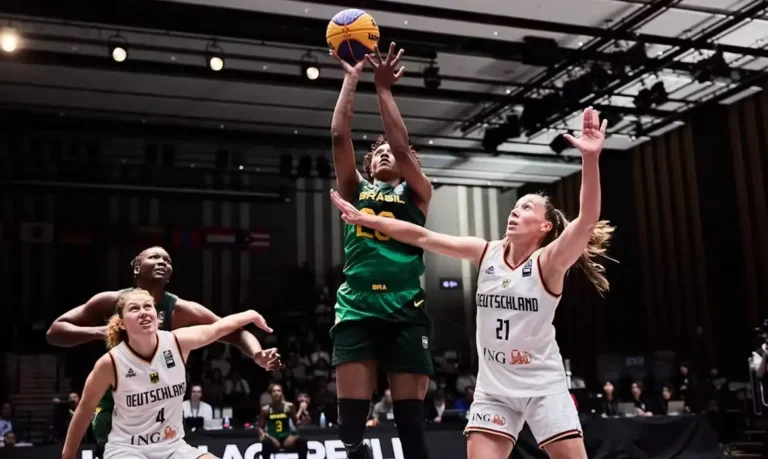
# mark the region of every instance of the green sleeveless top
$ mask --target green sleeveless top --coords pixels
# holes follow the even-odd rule
[[[357,278],[382,284],[413,280],[418,284],[419,277],[424,273],[425,268],[422,249],[396,241],[381,233],[359,225],[345,225],[344,232],[345,262],[343,274],[349,278]],[[379,183],[375,185],[363,180],[355,195],[355,200],[351,203],[363,213],[410,222],[419,226],[425,226],[426,217],[416,204],[408,184],[404,182],[394,187],[387,183]]]
[[[172,326],[171,322],[173,310],[179,297],[165,291],[163,298],[156,307],[158,318],[158,324],[160,330],[168,331],[172,330]],[[107,411],[111,412],[114,406],[114,402],[112,390],[108,390],[104,395],[97,406],[96,413],[103,411]],[[130,289],[124,289],[119,292],[122,293]]]
[[[268,414],[266,422],[266,426],[267,434],[273,438],[281,440],[290,436],[290,417],[286,408],[285,403],[283,403],[282,407],[276,407],[270,404],[268,410]]]

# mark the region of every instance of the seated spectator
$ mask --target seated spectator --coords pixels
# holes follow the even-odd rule
[[[653,414],[649,407],[647,403],[646,397],[644,394],[644,387],[643,383],[639,381],[634,381],[631,386],[632,400],[636,409],[636,413],[641,416],[652,416]]]
[[[474,386],[467,386],[464,391],[464,397],[457,399],[453,405],[453,409],[468,411],[473,401],[475,388]],[[439,388],[438,391],[442,391]]]
[[[446,408],[446,397],[444,391],[439,390],[434,393],[433,399],[426,408],[425,412],[425,416],[426,420],[431,421],[437,423],[441,423],[443,414]]]
[[[10,432],[14,432],[14,423],[13,408],[10,402],[4,402],[0,408],[0,437],[3,437]]]
[[[233,408],[233,417],[240,420],[247,418],[251,415],[255,414],[249,401],[250,391],[250,387],[247,381],[242,377],[237,369],[234,368],[230,370],[230,377],[225,380],[224,389],[224,399],[227,404]]]
[[[314,377],[318,382],[318,384],[321,384],[320,380],[324,380],[326,385],[330,378],[331,369],[330,365],[324,358],[320,358],[316,361],[313,375],[314,373]]]
[[[211,405],[203,401],[202,400],[203,393],[201,385],[192,385],[190,393],[190,399],[183,401],[182,405],[183,411],[183,416],[186,418],[203,418],[204,421],[208,421],[213,419],[213,410]]]
[[[225,387],[225,383],[221,371],[218,369],[212,369],[210,372],[210,377],[206,378],[204,382],[206,388],[205,399],[213,406],[220,407],[223,402],[223,398]]]
[[[10,447],[15,447],[17,443],[17,438],[16,433],[15,433],[11,431],[6,433],[5,434],[3,438],[3,446],[7,448]]]
[[[385,415],[387,419],[393,418],[393,402],[390,389],[386,389],[384,392],[384,395],[380,401],[374,405],[370,418],[375,421],[378,420],[381,415]]]
[[[664,385],[662,389],[662,394],[661,401],[659,409],[660,414],[664,414],[664,415],[668,414],[668,407],[670,401],[674,401],[673,394],[673,390],[671,385]]]
[[[285,368],[286,376],[292,379],[302,386],[308,379],[307,368],[301,361],[298,352],[291,352],[286,363]]]
[[[476,386],[476,378],[467,368],[463,368],[460,373],[456,380],[455,386],[458,394],[464,394],[467,387],[472,386]]]
[[[600,415],[607,417],[619,416],[618,406],[619,401],[615,394],[615,388],[611,381],[606,381],[603,388],[602,399],[600,409]]]
[[[56,438],[63,440],[66,436],[70,421],[80,401],[80,395],[75,392],[71,392],[68,396],[67,402],[63,402],[57,398],[53,400],[55,404],[53,418],[53,423],[52,423]]]
[[[310,396],[305,392],[299,392],[297,399],[297,403],[298,407],[296,416],[297,420],[297,427],[309,425],[313,423],[314,415],[313,417],[312,407],[310,406],[311,400]]]
[[[298,425],[296,410],[293,404],[284,400],[282,388],[279,384],[272,384],[270,403],[261,408],[259,419],[259,434],[262,445],[262,458],[270,458],[272,454],[282,451],[297,452],[300,459],[306,459],[308,451],[306,441],[300,438],[297,433],[291,433],[290,424]]]
[[[330,368],[330,364],[331,360],[328,352],[324,351],[320,343],[314,343],[314,352],[310,356],[310,361],[313,366],[318,367],[318,361],[325,361],[325,368]]]
[[[272,395],[271,395],[273,387],[275,384],[274,382],[270,382],[264,392],[261,393],[259,397],[259,406],[262,407],[269,404],[270,403],[272,399]]]

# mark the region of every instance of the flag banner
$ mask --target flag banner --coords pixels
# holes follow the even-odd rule
[[[262,231],[247,230],[244,234],[244,238],[243,241],[245,246],[252,250],[259,250],[268,249],[271,244],[271,237],[268,232]]]
[[[210,229],[206,231],[205,240],[206,244],[215,244],[220,245],[237,244],[237,235],[235,229]]]
[[[200,247],[202,243],[202,235],[199,229],[185,228],[174,228],[172,231],[171,239],[173,247]]]
[[[54,238],[54,231],[52,223],[38,222],[21,222],[19,229],[19,241],[25,243],[51,243]]]

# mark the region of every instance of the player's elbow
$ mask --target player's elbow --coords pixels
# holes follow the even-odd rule
[[[343,129],[339,127],[334,126],[331,130],[331,136],[333,144],[338,144],[346,141],[351,138],[351,134],[348,129]]]
[[[55,321],[49,328],[46,333],[45,339],[48,344],[53,346],[64,347],[68,347],[66,342],[63,338],[62,333],[60,329],[60,325],[58,321]]]

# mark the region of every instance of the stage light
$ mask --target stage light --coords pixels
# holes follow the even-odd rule
[[[19,42],[19,38],[18,34],[15,29],[8,28],[8,29],[3,30],[2,34],[0,37],[0,46],[2,50],[8,53],[11,53],[17,50]]]
[[[224,65],[224,61],[221,57],[215,56],[208,58],[208,64],[210,69],[217,72],[223,69]]]
[[[424,69],[423,76],[424,85],[427,89],[432,90],[438,89],[441,85],[441,77],[439,76],[439,72],[440,68],[431,63],[428,67]]]
[[[213,71],[217,72],[222,70],[225,66],[224,55],[223,50],[219,47],[215,41],[210,43],[206,47],[206,57],[208,67]]]
[[[319,78],[320,74],[320,70],[317,59],[309,52],[301,57],[301,74],[310,80],[315,80]]]
[[[110,49],[110,53],[114,61],[119,62],[123,62],[128,58],[128,53],[126,49],[120,46],[112,46]]]

